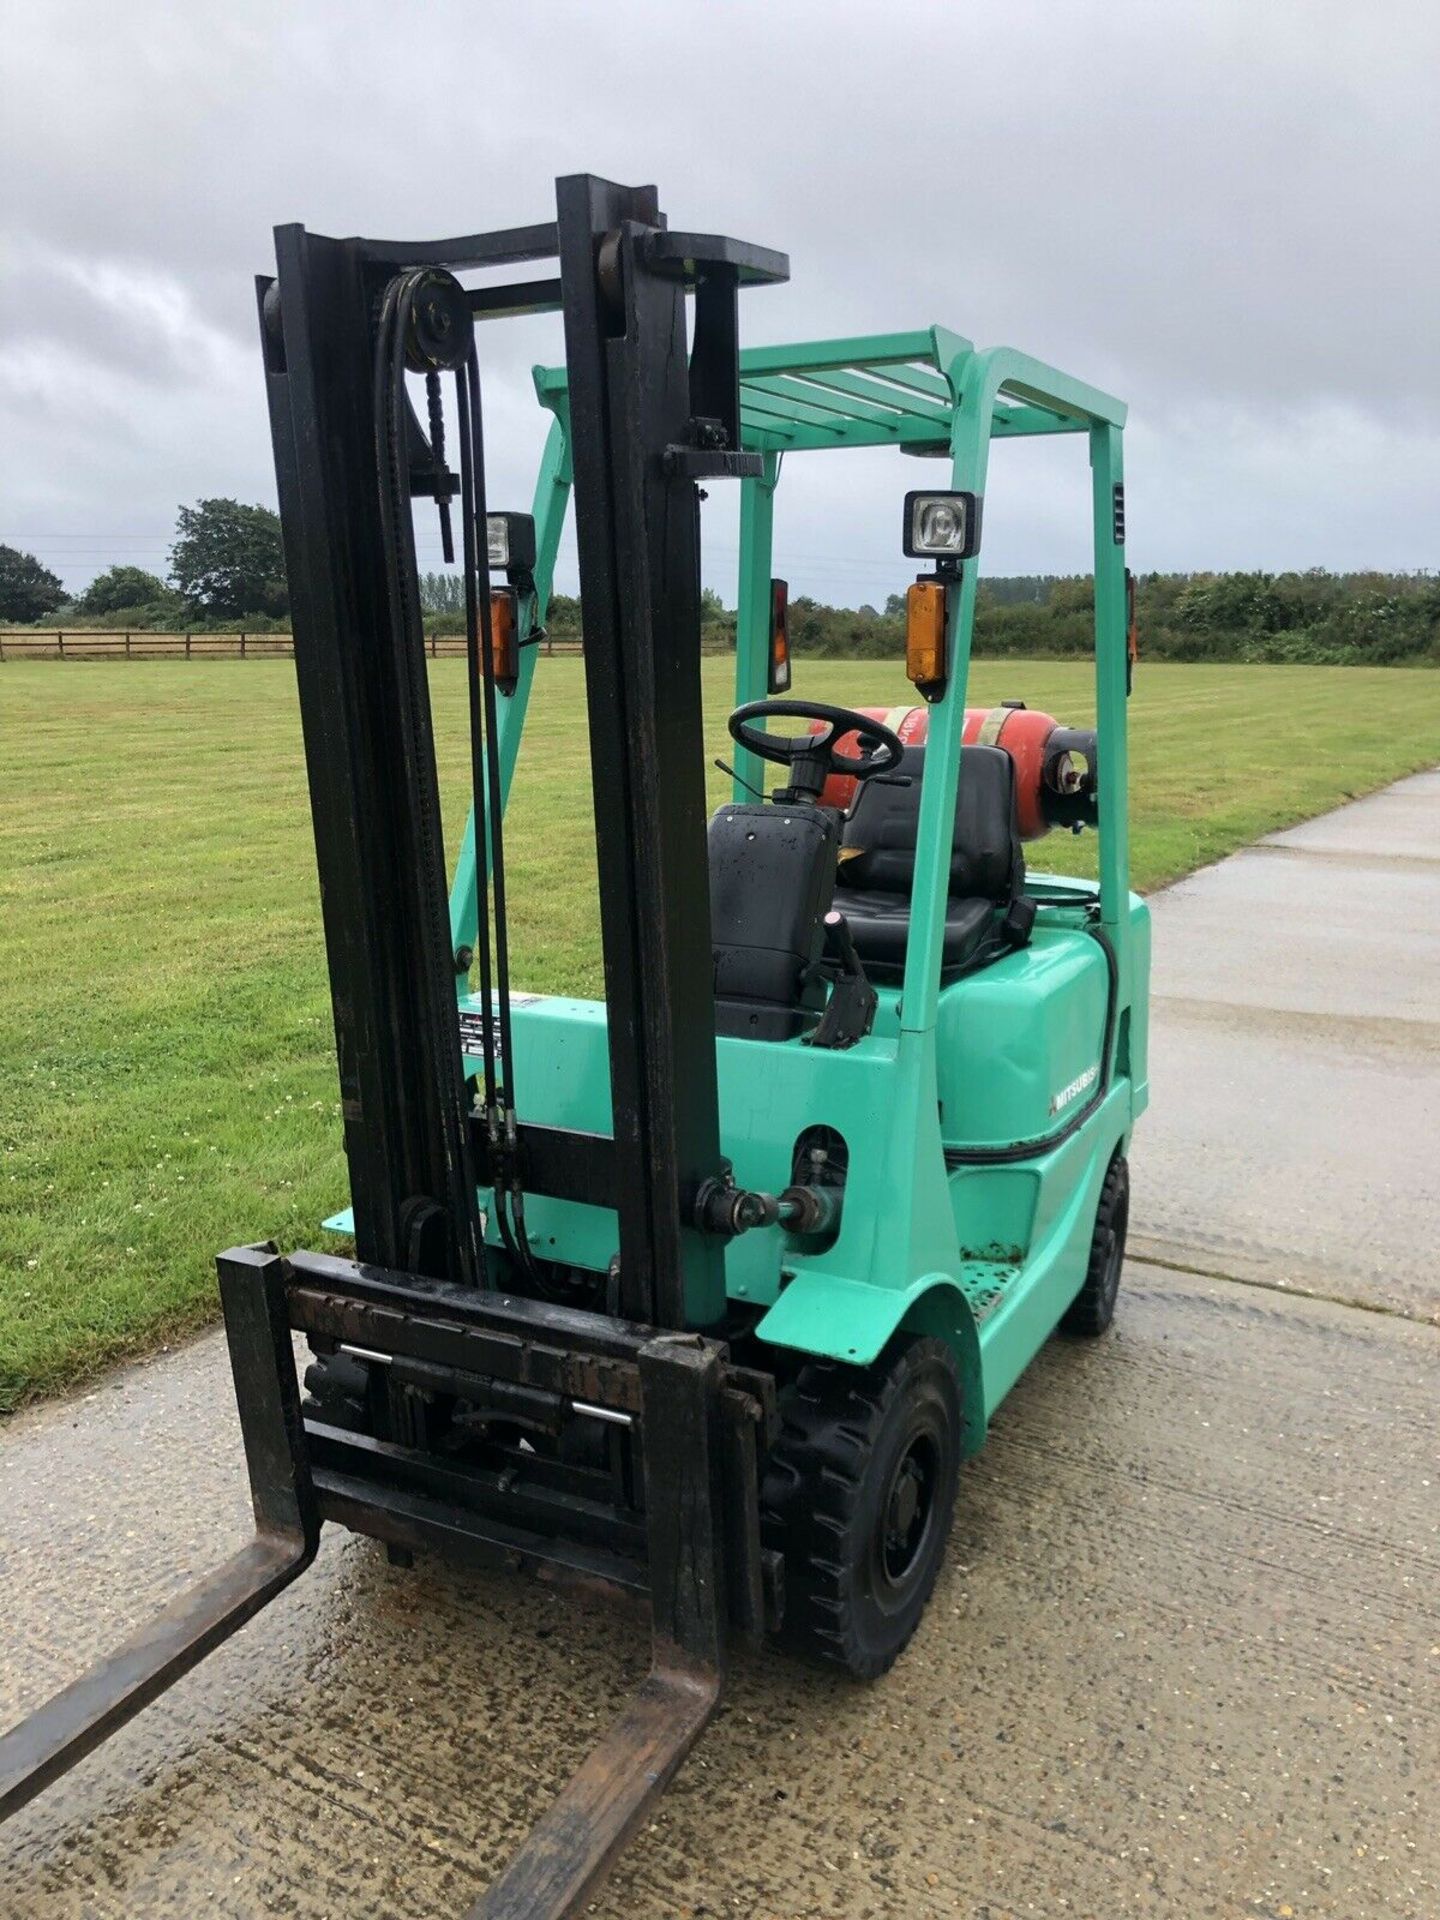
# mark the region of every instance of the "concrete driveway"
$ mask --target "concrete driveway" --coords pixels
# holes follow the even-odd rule
[[[925,1626],[895,1672],[868,1690],[761,1655],[741,1660],[723,1712],[596,1903],[597,1915],[898,1919],[930,1915],[1433,1920],[1440,1911],[1440,1484],[1436,1154],[1440,1125],[1440,774],[1428,774],[1246,852],[1156,898],[1155,1106],[1136,1145],[1137,1247],[1115,1332],[1095,1346],[1053,1342],[1005,1405],[985,1453],[967,1470],[952,1551]],[[0,1905],[6,1920],[458,1915],[498,1868],[643,1668],[647,1635],[635,1619],[521,1580],[452,1573],[433,1561],[398,1573],[367,1542],[329,1534],[314,1572],[5,1830]],[[0,1724],[33,1706],[246,1532],[247,1509],[222,1342],[214,1336],[11,1424],[0,1447],[0,1531],[5,1603]]]
[[[1440,797],[1440,769],[1269,838],[1169,889],[1155,900],[1154,1108],[1136,1150],[1141,1234],[1135,1248],[1174,1263],[1368,1302],[1436,1321],[1440,1314]]]

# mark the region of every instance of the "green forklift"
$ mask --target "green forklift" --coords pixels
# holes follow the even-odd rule
[[[1127,885],[1126,704],[1131,666],[1119,401],[1013,350],[980,349],[946,329],[741,350],[739,294],[788,276],[785,256],[720,236],[671,230],[653,192],[577,175],[558,182],[555,221],[420,244],[277,231],[278,276],[257,283],[337,1042],[352,1206],[325,1224],[354,1235],[354,1257],[244,1245],[219,1256],[220,1287],[257,1520],[256,1538],[107,1661],[0,1740],[0,1816],[21,1805],[273,1598],[312,1561],[324,1521],[375,1536],[401,1565],[421,1550],[611,1585],[649,1599],[653,1668],[629,1706],[473,1912],[495,1919],[576,1912],[715,1711],[730,1643],[769,1636],[867,1680],[889,1668],[916,1629],[941,1567],[962,1465],[1031,1358],[1056,1330],[1098,1336],[1113,1317],[1126,1239],[1129,1136],[1147,1098],[1148,912]],[[994,438],[1082,434],[1092,470],[1097,726],[1073,728],[1020,703],[966,709],[987,461]],[[850,709],[794,699],[786,587],[772,567],[773,503],[785,455],[881,445],[950,462],[943,487],[895,487],[898,546],[913,564],[893,708]],[[606,998],[585,1000],[512,988],[507,927],[506,812],[531,702],[545,699],[544,629],[559,541],[574,496]],[[416,510],[434,511],[466,581],[472,811],[447,882],[415,549]],[[538,311],[563,316],[564,364],[535,370],[537,398],[553,417],[530,514],[489,510],[480,373],[487,328]],[[732,797],[707,820],[700,672],[701,483],[741,487]],[[1098,881],[1031,872],[1024,850],[1052,829],[1098,834]],[[313,1355],[297,1380],[294,1333]]]

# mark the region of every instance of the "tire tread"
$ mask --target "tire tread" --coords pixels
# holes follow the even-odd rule
[[[851,1591],[850,1571],[866,1544],[860,1537],[860,1510],[865,1472],[892,1409],[920,1368],[937,1359],[953,1378],[958,1406],[959,1372],[949,1344],[929,1336],[906,1339],[870,1368],[859,1370],[829,1362],[807,1362],[786,1402],[779,1436],[765,1469],[760,1518],[765,1541],[785,1556],[785,1615],[779,1638],[790,1650],[842,1666],[859,1678],[875,1678],[893,1663],[919,1620],[939,1572],[950,1514],[941,1515],[942,1547],[925,1571],[913,1617],[896,1643],[879,1648],[861,1634]]]

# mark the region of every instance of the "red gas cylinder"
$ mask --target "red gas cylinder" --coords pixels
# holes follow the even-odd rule
[[[967,708],[962,738],[965,745],[985,744],[1002,746],[1015,762],[1017,809],[1021,839],[1028,841],[1042,838],[1054,824],[1094,824],[1093,779],[1096,764],[1094,734],[1065,728],[1052,716],[1017,704],[987,708]],[[928,737],[929,707],[922,705],[889,709],[870,707],[855,709],[893,730],[906,746],[923,745]],[[857,782],[849,776],[831,775],[821,795],[822,803],[845,810],[852,802]],[[853,732],[836,743],[840,752],[858,754],[860,748]],[[1077,753],[1087,762],[1083,771],[1075,762]],[[820,731],[824,723],[816,722],[811,731]]]

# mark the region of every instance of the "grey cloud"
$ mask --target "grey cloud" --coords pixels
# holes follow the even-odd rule
[[[545,217],[555,174],[580,168],[659,181],[673,217],[789,249],[796,278],[747,302],[749,339],[802,338],[943,321],[986,344],[1005,338],[1127,397],[1134,557],[1144,566],[1433,563],[1439,455],[1440,12],[1419,0],[1361,8],[1317,0],[1155,6],[1143,0],[878,4],[878,0],[472,4],[163,4],[64,0],[8,19],[0,111],[0,505],[6,529],[72,537],[34,543],[78,581],[95,571],[111,533],[167,539],[176,502],[206,492],[271,495],[250,277],[271,259],[270,226],[291,218],[328,231],[431,233]],[[797,585],[833,597],[877,599],[903,580],[891,522],[910,464],[853,455],[793,466],[779,516]],[[1087,514],[1083,449],[1069,446],[997,453],[986,563],[999,570],[1083,565]],[[559,356],[558,326],[542,322],[486,337],[495,493],[523,499],[544,424],[530,399],[528,361]],[[712,503],[716,583],[724,589],[731,508]],[[142,294],[129,312],[112,297],[128,274]]]

